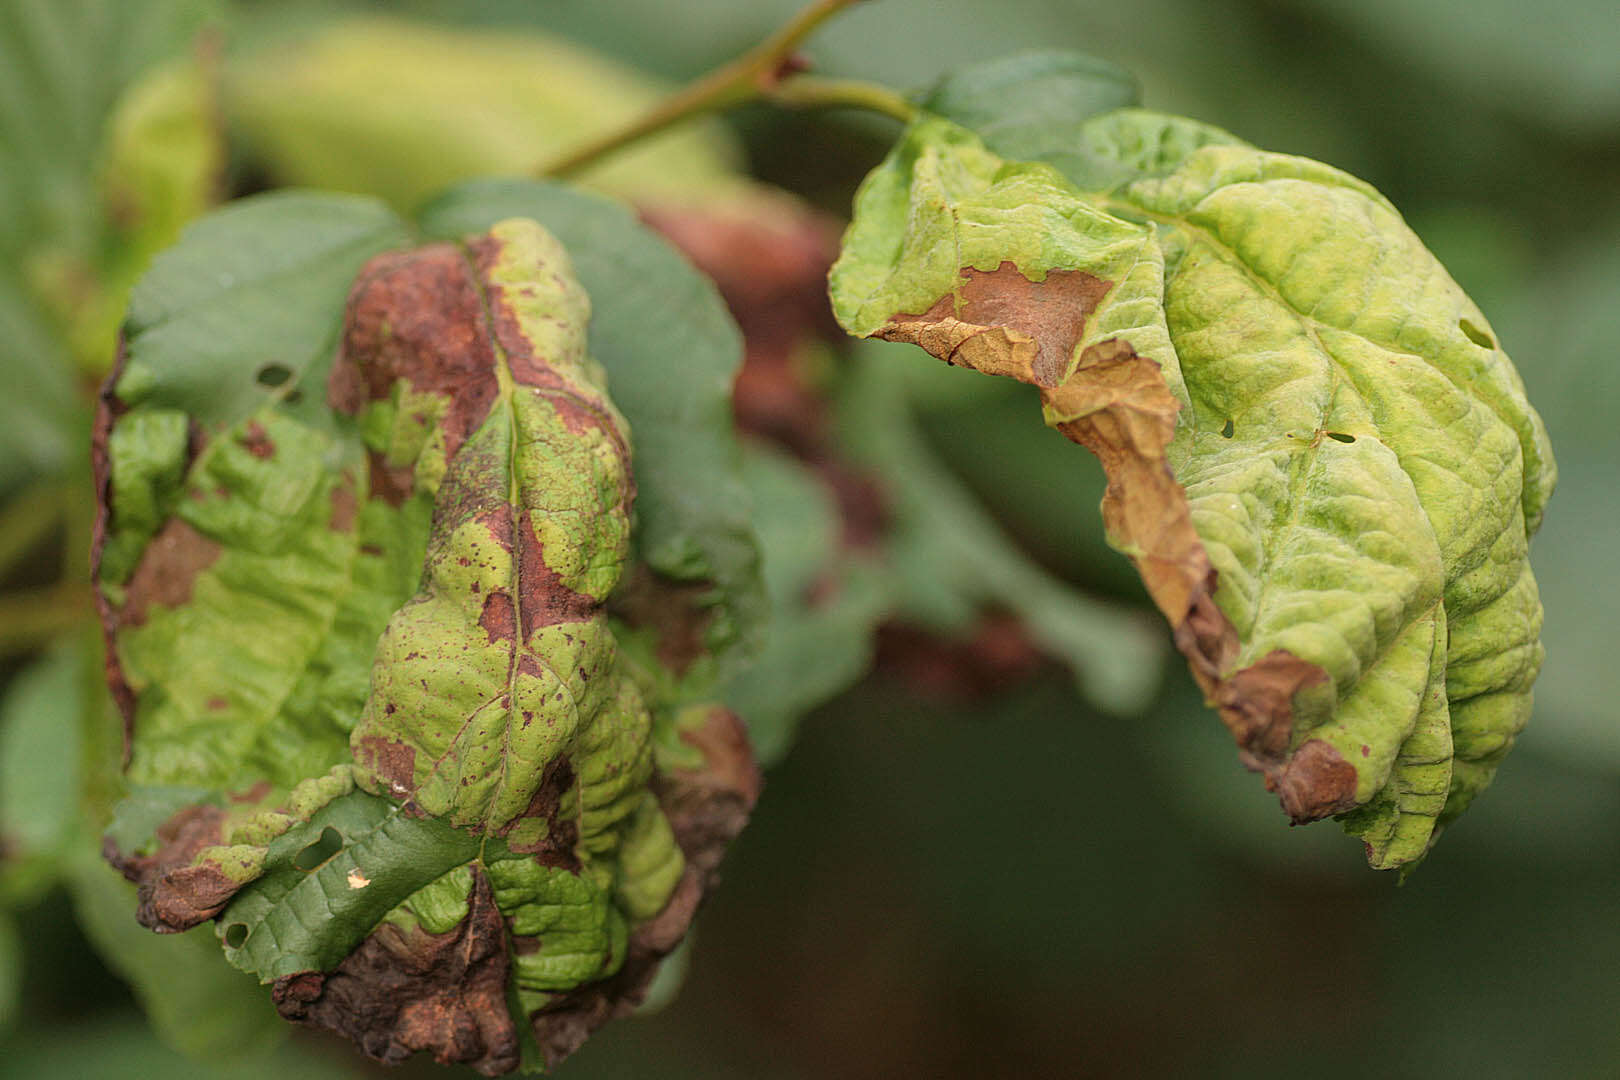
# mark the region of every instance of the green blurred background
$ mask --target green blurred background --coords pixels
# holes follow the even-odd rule
[[[1620,369],[1610,360],[1620,333],[1620,20],[1609,0],[1142,0],[1120,6],[1070,0],[872,0],[831,22],[806,48],[818,71],[920,87],[950,66],[1029,47],[1085,49],[1137,74],[1146,105],[1214,122],[1264,147],[1322,158],[1369,180],[1389,196],[1490,317],[1552,433],[1562,481],[1532,555],[1546,608],[1547,657],[1531,725],[1493,786],[1404,886],[1364,868],[1357,845],[1328,824],[1292,831],[1175,662],[1148,706],[1117,716],[1092,709],[1056,661],[1037,661],[969,686],[927,677],[908,648],[880,647],[874,673],[808,717],[726,865],[724,887],[702,916],[684,990],[662,1012],[607,1027],[561,1070],[565,1077],[1405,1076],[1620,1077],[1620,670],[1607,639],[1619,626]],[[268,1051],[278,1029],[211,1017],[212,990],[169,1004],[168,1030],[212,1026],[243,1060],[191,1062],[167,1048],[79,927],[106,920],[73,884],[94,859],[38,853],[94,844],[68,825],[40,824],[39,803],[75,799],[36,764],[66,740],[86,762],[102,755],[113,724],[91,693],[94,641],[83,632],[87,407],[119,296],[169,225],[130,226],[105,171],[113,111],[159,62],[196,55],[194,30],[208,24],[199,71],[224,81],[227,194],[279,183],[270,121],[256,121],[233,71],[345,10],[386,11],[447,24],[538,29],[670,82],[689,79],[750,46],[799,6],[792,0],[412,0],[390,4],[0,1],[0,405],[0,639],[8,715],[61,715],[61,740],[0,734],[0,820],[8,863],[0,892],[0,1075],[8,1077],[329,1077],[375,1073],[336,1039],[302,1033]],[[1035,562],[1092,594],[1141,604],[1125,560],[1102,550],[1094,507],[1101,481],[1091,461],[1042,427],[1017,392],[960,390],[948,379],[914,397],[930,447]],[[697,165],[673,180],[681,198],[725,202],[724,159],[836,216],[894,131],[883,119],[747,107],[668,153]],[[556,104],[561,127],[595,128],[657,90],[634,81]],[[215,197],[164,166],[201,150],[178,131],[144,173],[172,207]],[[884,350],[878,363],[929,365],[922,353]],[[425,1062],[386,1075],[433,1075]]]

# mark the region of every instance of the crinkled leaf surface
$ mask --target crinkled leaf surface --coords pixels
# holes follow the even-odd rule
[[[109,836],[113,859],[141,885],[139,917],[152,928],[177,931],[217,915],[228,957],[274,987],[282,1015],[349,1034],[372,1056],[393,1062],[421,1049],[493,1073],[567,1055],[595,1026],[631,1007],[685,930],[723,850],[751,807],[758,781],[736,718],[719,708],[650,709],[640,669],[624,663],[604,608],[632,557],[631,429],[605,392],[605,371],[584,345],[592,307],[559,240],[526,217],[498,221],[469,198],[454,205],[485,222],[448,241],[399,252],[408,229],[373,200],[294,194],[247,201],[199,224],[138,289],[123,369],[106,393],[97,452],[104,500],[98,579],[113,657],[108,668],[132,729],[130,775],[137,785]],[[703,584],[717,608],[746,591],[755,561],[746,516],[734,521],[737,578]],[[735,329],[670,313],[669,322],[720,364]],[[710,540],[701,508],[684,519],[655,502],[647,517],[703,552]],[[608,237],[634,252],[644,247],[629,219],[612,208]],[[267,319],[281,297],[288,326],[274,334]],[[739,618],[711,640],[735,645]],[[677,263],[676,290],[696,276]]]
[[[1102,511],[1112,543],[1132,557],[1207,696],[1296,822],[1340,814],[1379,868],[1413,863],[1488,782],[1530,712],[1530,688],[1540,664],[1540,608],[1526,550],[1556,477],[1547,438],[1489,324],[1381,196],[1367,185],[1321,163],[1257,150],[1218,130],[1160,114],[1121,109],[1083,123],[1071,171],[997,156],[973,133],[943,118],[923,116],[863,186],[831,285],[836,315],[853,334],[914,342],[947,361],[1038,386],[1048,422],[1100,456],[1110,480]]]

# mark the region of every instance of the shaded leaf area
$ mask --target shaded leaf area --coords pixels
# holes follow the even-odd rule
[[[603,607],[631,559],[631,430],[607,394],[603,366],[585,347],[591,303],[557,237],[467,197],[451,205],[494,222],[416,250],[384,252],[410,233],[375,201],[293,193],[245,202],[200,223],[138,289],[122,368],[104,396],[97,452],[103,503],[97,566],[114,686],[129,725],[131,793],[108,835],[109,856],[140,888],[138,915],[148,927],[174,933],[215,917],[228,959],[268,983],[284,1016],[343,1032],[381,1061],[425,1051],[493,1074],[566,1056],[600,1023],[632,1008],[685,929],[758,791],[747,742],[729,711],[657,697],[661,680],[623,659]],[[655,498],[643,524],[655,534],[732,556],[730,579],[697,581],[710,610],[738,611],[756,564],[745,509],[723,495],[674,514]],[[576,250],[617,245],[610,260],[666,251],[620,211],[590,201],[598,228]],[[668,322],[718,367],[734,356],[735,329],[696,304],[692,317],[672,309]],[[605,352],[627,378],[648,372],[623,330]],[[734,647],[742,618],[707,639]],[[677,289],[697,278],[665,255]],[[718,666],[701,640],[697,650],[711,681]],[[734,530],[719,539],[705,531],[718,519]],[[646,484],[668,498],[668,473]],[[707,576],[710,562],[678,568]],[[272,310],[287,324],[270,336]]]
[[[77,367],[103,371],[113,356],[115,328],[134,279],[155,250],[173,240],[180,220],[212,201],[224,144],[213,118],[204,115],[212,99],[201,64],[184,56],[219,6],[209,0],[91,0],[69,4],[43,4],[9,0],[0,6],[0,192],[0,320],[10,392],[0,399],[0,493],[9,493],[26,479],[59,474],[77,460],[86,414],[72,374]]]
[[[1084,123],[1069,176],[1044,162],[1004,161],[970,131],[941,118],[923,117],[863,186],[831,287],[836,315],[851,333],[916,343],[948,362],[1038,386],[1047,422],[1099,456],[1110,480],[1102,511],[1112,544],[1131,556],[1206,695],[1295,822],[1342,814],[1377,868],[1412,864],[1487,783],[1528,716],[1542,620],[1526,550],[1556,476],[1544,432],[1489,324],[1376,191],[1324,164],[1255,150],[1212,128],[1158,114],[1122,109]]]

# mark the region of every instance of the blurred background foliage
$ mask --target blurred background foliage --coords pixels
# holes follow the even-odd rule
[[[1547,611],[1547,658],[1532,724],[1495,784],[1404,887],[1370,871],[1333,825],[1291,831],[1161,643],[1128,564],[1103,546],[1095,509],[1102,478],[1091,459],[1042,426],[1022,388],[971,380],[903,347],[832,344],[817,285],[853,189],[895,132],[883,118],[750,107],[676,131],[582,178],[628,199],[717,278],[749,340],[739,401],[777,625],[760,665],[731,688],[772,766],[765,796],[703,918],[683,993],[658,1014],[609,1027],[563,1068],[567,1077],[1462,1076],[1620,1075],[1620,667],[1608,653],[1620,606],[1619,531],[1620,303],[1620,18],[1601,0],[1143,0],[1120,6],[1070,0],[873,0],[830,23],[805,50],[818,71],[920,88],[949,67],[1028,47],[1084,49],[1137,75],[1146,105],[1215,122],[1260,145],[1331,161],[1383,189],[1491,318],[1551,429],[1563,479],[1532,554]],[[89,410],[130,284],[186,221],[217,200],[291,182],[375,192],[407,210],[461,175],[521,173],[755,43],[797,7],[795,0],[350,0],[0,0],[0,868],[0,1076],[337,1077],[370,1072],[344,1044],[282,1029],[260,990],[221,964],[209,932],[161,940],[134,926],[128,890],[97,859],[97,837],[119,763],[87,588]]]

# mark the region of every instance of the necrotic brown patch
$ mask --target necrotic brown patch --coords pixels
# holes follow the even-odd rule
[[[486,632],[490,643],[514,640],[516,631],[516,615],[510,595],[503,591],[492,590],[485,597],[482,611],[479,621],[480,625]]]
[[[145,622],[151,607],[178,607],[190,602],[195,579],[216,561],[222,553],[221,546],[181,519],[171,517],[148,545],[129,583],[124,606],[113,618],[117,628],[140,625]]]
[[[448,403],[444,424],[447,454],[451,457],[486,415],[498,393],[494,354],[485,323],[482,302],[465,259],[454,245],[440,244],[404,253],[388,253],[372,259],[362,271],[350,293],[342,349],[328,384],[328,399],[334,408],[354,415],[367,400],[388,399],[397,380],[405,380],[418,393],[444,396]]]

